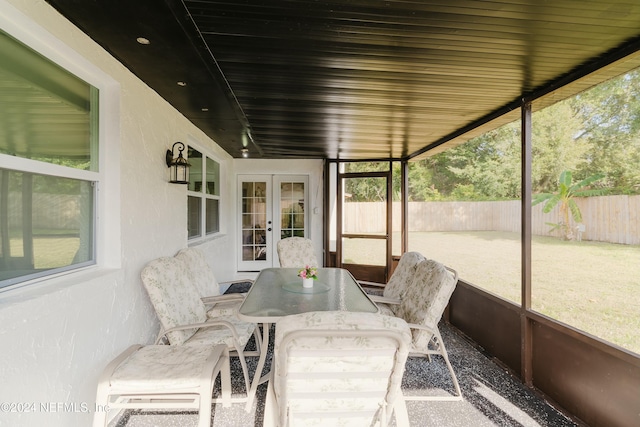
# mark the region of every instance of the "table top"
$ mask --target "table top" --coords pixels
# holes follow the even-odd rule
[[[370,299],[347,270],[338,268],[318,268],[318,279],[314,281],[314,286],[309,289],[302,287],[302,279],[297,276],[298,268],[266,268],[260,272],[239,309],[238,314],[240,319],[251,322],[274,323],[284,316],[314,311],[335,311],[378,312],[378,308]]]

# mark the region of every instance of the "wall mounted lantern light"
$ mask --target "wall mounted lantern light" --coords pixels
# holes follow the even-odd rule
[[[167,150],[166,155],[166,161],[167,165],[170,169],[170,183],[184,184],[188,184],[188,169],[190,165],[182,154],[186,146],[181,142],[175,142],[173,145],[171,150]],[[175,149],[178,144],[178,157],[175,159]]]

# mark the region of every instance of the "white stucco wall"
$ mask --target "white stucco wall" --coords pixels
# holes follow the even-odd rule
[[[233,160],[180,114],[42,0],[0,0],[0,28],[11,33],[15,29],[88,73],[96,68],[114,82],[110,87],[120,98],[111,111],[116,115],[114,128],[121,128],[105,142],[116,158],[111,160],[104,189],[109,195],[107,209],[116,215],[107,216],[111,246],[101,247],[101,266],[29,286],[0,293],[0,402],[33,404],[31,413],[11,413],[0,411],[0,426],[86,426],[91,424],[97,378],[104,366],[115,356],[131,344],[152,342],[158,329],[157,320],[139,280],[140,271],[148,261],[159,256],[172,255],[187,244],[186,221],[186,186],[169,184],[164,154],[173,142],[193,137],[219,157],[232,174]],[[220,265],[230,266],[235,264],[224,236],[204,244]],[[222,269],[217,276],[232,276],[234,272]],[[232,217],[231,206],[223,206],[226,217]]]

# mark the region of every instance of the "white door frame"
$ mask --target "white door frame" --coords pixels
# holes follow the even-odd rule
[[[237,180],[237,197],[238,201],[237,210],[237,226],[236,241],[238,245],[237,258],[237,271],[259,271],[264,268],[270,267],[272,263],[273,253],[271,250],[272,231],[271,204],[272,204],[271,189],[272,180],[271,175],[238,175]],[[265,182],[264,194],[260,196],[255,196],[255,194],[243,194],[243,184],[249,182]],[[264,259],[253,259],[243,260],[243,254],[248,250],[247,257],[255,256],[261,247],[255,243],[259,240],[253,235],[258,233],[263,234],[266,240],[264,243],[265,255]],[[260,214],[253,211],[245,214],[243,207],[245,203],[264,203],[263,208],[257,209],[263,212]],[[256,246],[250,246],[256,244]]]
[[[280,266],[277,256],[277,243],[281,238],[282,228],[281,201],[283,196],[281,192],[281,184],[288,182],[302,182],[304,186],[304,199],[302,203],[304,210],[304,237],[310,238],[310,221],[311,211],[309,196],[309,175],[293,174],[238,174],[237,179],[237,195],[238,202],[237,213],[238,217],[236,238],[238,243],[237,260],[237,271],[259,271],[265,268]],[[266,182],[266,194],[264,195],[265,211],[264,223],[255,229],[261,234],[264,228],[266,239],[266,255],[264,259],[256,260],[243,260],[243,251],[248,248],[243,247],[243,219],[243,205],[247,200],[243,197],[242,186],[246,182]]]

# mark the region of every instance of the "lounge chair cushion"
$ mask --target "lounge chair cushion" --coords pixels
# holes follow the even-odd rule
[[[384,288],[383,296],[390,298],[401,299],[407,286],[414,278],[417,265],[421,262],[425,260],[424,256],[417,252],[406,252],[401,257],[398,264],[388,282]]]
[[[403,318],[407,323],[421,325],[427,327],[430,331],[412,329],[413,339],[413,346],[417,349],[426,349],[433,335],[431,331],[435,331],[445,308],[456,286],[456,282],[452,274],[446,269],[444,265],[434,260],[425,260],[416,267],[415,276],[405,291],[401,304],[393,307],[397,316]]]
[[[362,418],[356,417],[350,420],[355,426],[371,421],[371,407],[375,409],[388,390],[389,374],[393,368],[395,349],[391,348],[388,339],[374,336],[359,336],[351,338],[302,337],[290,342],[289,348],[294,347],[287,359],[287,367],[282,366],[280,358],[274,358],[275,368],[274,389],[277,401],[282,399],[282,389],[286,379],[289,407],[293,414],[300,413],[348,412],[353,413],[363,411]],[[274,343],[274,355],[286,350],[280,346],[283,338],[289,332],[302,329],[307,330],[319,329],[342,330],[387,330],[398,331],[402,336],[408,348],[411,338],[409,328],[402,319],[370,313],[336,312],[311,312],[298,315],[289,316],[278,322]],[[361,396],[342,400],[324,396],[328,393],[346,389],[350,393],[361,392]],[[344,377],[326,379],[318,372],[345,372]],[[313,420],[326,423],[326,419],[307,418],[304,425],[316,425]],[[365,356],[361,352],[350,355],[343,352],[350,350],[367,350]],[[397,356],[406,360],[408,350]],[[307,373],[312,371],[316,373],[311,376]],[[348,417],[335,422],[349,420]],[[285,370],[287,378],[282,377]]]
[[[173,257],[161,257],[149,263],[143,270],[141,274],[144,284],[164,330],[179,326],[205,322],[207,318],[206,310],[197,290],[191,281],[185,263]],[[195,333],[196,328],[169,332],[167,336],[171,345],[181,345]]]
[[[141,348],[123,362],[110,377],[110,385],[121,390],[134,390],[138,392],[152,391],[158,393],[181,389],[198,387],[202,381],[202,367],[207,359],[211,354],[212,346],[183,346],[149,345]]]
[[[193,284],[198,291],[201,297],[214,296],[220,295],[220,288],[212,269],[207,262],[203,252],[196,248],[184,248],[177,253],[175,257],[185,263],[187,267],[187,271]]]
[[[300,237],[288,237],[277,242],[277,249],[280,265],[280,266],[286,268],[302,268],[306,266],[311,266],[318,267],[319,265],[313,249],[312,241],[308,239]]]
[[[216,303],[213,307],[209,307],[205,306],[207,311],[207,316],[209,319],[222,318],[229,318],[237,316],[237,310],[240,303],[233,301],[235,302],[221,303]]]

